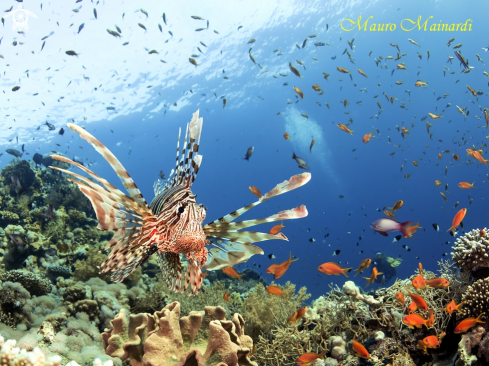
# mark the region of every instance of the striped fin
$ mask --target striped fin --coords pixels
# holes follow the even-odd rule
[[[290,219],[296,219],[306,217],[308,214],[307,208],[303,205],[294,209],[286,210],[282,211],[276,214],[264,219],[260,219],[248,220],[239,222],[231,223],[226,223],[208,227],[209,226],[204,226],[204,232],[209,234],[215,231],[231,231],[245,228],[265,223]]]
[[[72,130],[80,134],[79,135],[93,146],[95,150],[101,154],[111,166],[114,170],[131,197],[143,208],[149,210],[149,208],[141,193],[128,173],[118,159],[98,140],[88,132],[82,128],[72,123],[68,123],[67,126]]]
[[[231,266],[248,261],[254,254],[264,254],[262,249],[254,245],[247,243],[238,243],[223,239],[209,238],[209,240],[214,247],[209,250],[209,255],[208,260],[204,267],[207,270],[216,270]]]
[[[176,165],[174,170],[173,168],[168,178],[164,183],[159,181],[154,186],[155,196],[157,196],[167,189],[177,185],[181,185],[190,187],[195,180],[202,161],[202,156],[198,154],[201,134],[203,122],[203,118],[199,118],[199,110],[193,114],[191,122],[187,126],[184,138],[183,148],[180,155],[180,150],[181,130],[180,128],[177,142],[176,157]]]
[[[222,224],[230,223],[243,214],[259,204],[271,198],[295,189],[300,187],[306,184],[311,178],[311,173],[302,173],[292,177],[287,181],[281,183],[261,197],[258,201],[246,206],[210,223],[204,226],[204,231],[208,228]]]
[[[179,259],[179,254],[175,253],[158,251],[157,254],[160,265],[161,272],[164,280],[168,288],[176,292],[180,292],[181,288],[181,279],[182,275],[180,257]]]
[[[106,189],[92,181],[76,173],[67,170],[52,166],[49,167],[74,177],[80,180],[71,180],[80,186],[79,181],[83,181],[87,185],[91,187],[102,196],[105,196],[117,205],[123,205],[127,209],[136,212],[142,216],[152,215],[151,211],[146,212],[132,199],[119,190],[104,179],[100,177],[87,168],[65,157],[57,155],[51,155],[51,158],[71,164],[81,169],[102,184],[103,184]]]
[[[189,284],[191,284],[191,291],[188,296],[196,295],[200,292],[201,284],[202,286],[203,277],[200,266],[199,266],[198,262],[194,261],[193,259],[189,259],[187,264],[187,268],[185,278],[185,285],[182,292],[185,292]]]
[[[103,250],[112,249],[105,260],[100,266],[102,274],[111,271],[111,280],[115,282],[121,282],[150,257],[158,248],[150,242],[156,219],[149,208],[138,204],[136,200],[126,195],[104,179],[100,177],[87,168],[65,157],[53,155],[53,158],[73,165],[81,169],[103,185],[100,185],[76,173],[56,167],[50,167],[73,177],[68,179],[79,186],[79,188],[91,202],[96,214],[99,223],[98,228],[102,230],[114,230],[115,232],[112,238]]]

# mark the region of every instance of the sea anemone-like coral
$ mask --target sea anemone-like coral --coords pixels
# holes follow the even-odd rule
[[[214,365],[230,366],[241,365],[258,366],[249,359],[253,345],[252,339],[244,334],[244,320],[239,314],[235,313],[231,322],[225,319],[226,310],[221,307],[205,307],[204,311],[193,311],[186,317],[180,317],[180,306],[179,302],[174,302],[152,315],[145,313],[130,316],[127,321],[125,309],[121,310],[115,319],[111,323],[111,328],[107,330],[101,335],[106,354],[125,360],[129,359],[132,366],[150,365],[155,366],[164,366],[176,361],[175,366],[180,366],[192,364],[197,366]]]
[[[454,252],[450,253],[454,262],[464,271],[473,271],[485,267],[489,267],[489,236],[487,233],[487,229],[482,230],[474,229],[464,235],[457,238],[453,248]]]
[[[469,316],[476,317],[482,313],[489,314],[489,278],[484,278],[486,279],[481,279],[469,286],[466,292],[462,297],[462,301],[466,301],[465,302],[463,310],[465,315]]]

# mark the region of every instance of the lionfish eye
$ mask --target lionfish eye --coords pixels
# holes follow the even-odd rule
[[[186,209],[182,206],[183,207],[179,207],[178,210],[179,213],[183,213],[185,210]]]

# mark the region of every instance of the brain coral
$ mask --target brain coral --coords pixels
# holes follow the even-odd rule
[[[225,319],[226,312],[224,308],[207,306],[204,311],[193,311],[186,317],[180,317],[180,304],[175,301],[153,315],[146,313],[131,315],[128,321],[123,308],[111,323],[111,329],[107,329],[101,336],[106,354],[125,360],[129,359],[132,366],[163,366],[171,364],[175,366],[191,365],[200,366],[210,365],[223,366],[236,366],[240,365],[257,366],[255,362],[248,360],[253,346],[253,340],[248,336],[244,335],[244,320],[238,313],[234,314],[232,322]]]
[[[462,236],[459,237],[456,241],[453,248],[454,252],[451,253],[454,263],[461,267],[462,271],[472,271],[484,267],[489,267],[489,237],[487,233],[487,229],[482,230],[474,229]]]
[[[463,296],[461,301],[465,301],[464,310],[465,315],[473,316],[476,317],[482,313],[489,314],[489,278],[485,278],[477,281],[467,288],[467,290]]]

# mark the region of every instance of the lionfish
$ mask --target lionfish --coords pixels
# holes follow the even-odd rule
[[[69,122],[67,126],[91,144],[107,161],[115,171],[128,192],[128,196],[107,181],[79,163],[59,155],[51,155],[52,158],[75,166],[89,175],[91,179],[67,170],[52,166],[50,168],[58,170],[70,176],[69,180],[77,185],[93,205],[98,221],[98,229],[107,231],[112,229],[115,233],[102,252],[112,249],[103,263],[98,267],[102,273],[111,271],[111,281],[121,282],[147,260],[152,254],[156,253],[164,280],[169,288],[175,292],[186,291],[190,282],[192,288],[189,295],[198,295],[204,278],[201,269],[214,270],[232,266],[246,261],[255,254],[263,254],[263,250],[252,243],[275,239],[288,240],[284,234],[280,233],[273,235],[264,233],[237,230],[264,223],[305,217],[308,213],[305,205],[280,212],[267,218],[237,222],[232,222],[250,209],[271,198],[302,186],[311,179],[310,173],[298,174],[278,185],[255,202],[205,225],[206,209],[202,204],[197,204],[196,197],[191,190],[203,158],[198,153],[203,120],[196,111],[187,125],[182,152],[180,152],[181,128],[178,136],[176,158],[176,167],[165,182],[158,180],[154,185],[155,196],[149,206],[126,170],[115,156],[98,140],[82,128]],[[182,261],[185,256],[187,261],[184,285],[182,289]]]

